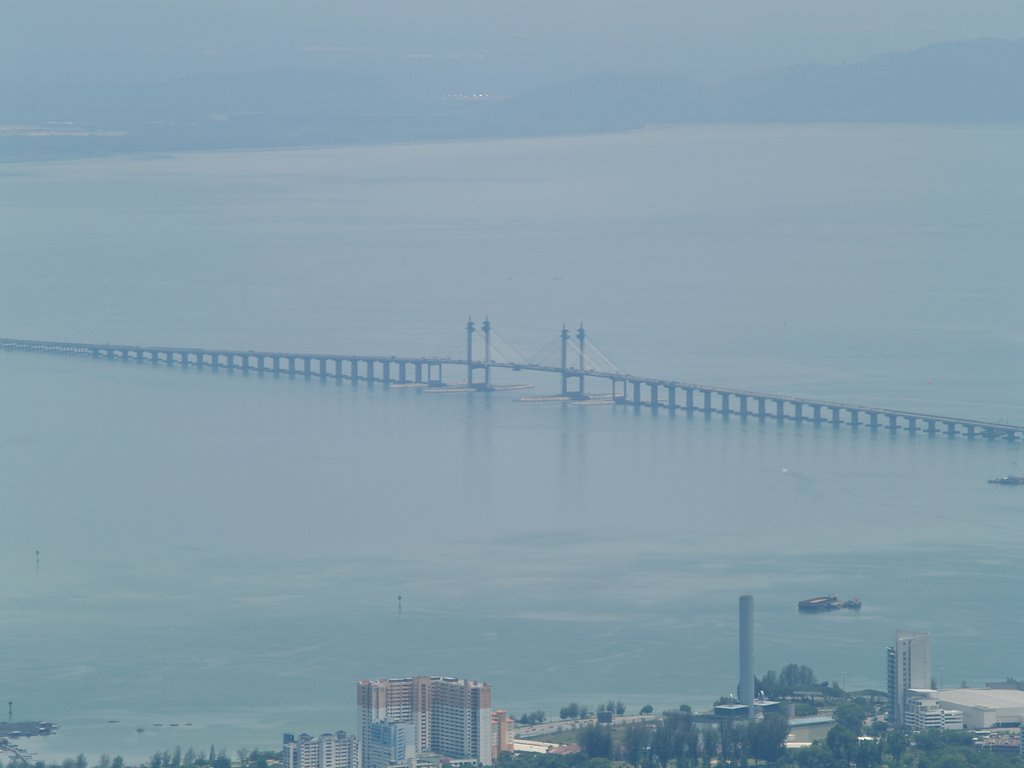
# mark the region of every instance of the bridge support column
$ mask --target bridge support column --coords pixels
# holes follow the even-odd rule
[[[906,417],[907,426],[906,427],[907,431],[912,435],[916,433],[917,429],[917,421],[916,417]]]
[[[641,383],[638,381],[633,381],[633,393],[632,404],[638,407],[641,403],[642,398],[641,393]]]
[[[399,363],[398,370],[399,384],[407,384],[407,363],[403,362]]]
[[[898,431],[897,420],[897,416],[890,414],[888,417],[888,426],[887,428],[891,431]]]
[[[812,407],[812,419],[815,424],[819,424],[822,422],[821,413],[821,405],[814,404]]]
[[[249,354],[242,354],[242,364],[243,372],[247,374],[251,371],[251,360]]]
[[[141,365],[144,361],[144,355],[145,353],[143,349],[136,349],[136,362]]]
[[[712,394],[710,390],[702,390],[703,398],[703,410],[705,415],[709,415],[712,411],[712,406],[711,402]]]
[[[831,423],[833,427],[838,427],[840,424],[840,407],[832,407],[831,412]]]
[[[927,419],[926,422],[927,425],[926,430],[930,436],[934,436],[936,433],[936,419]]]
[[[794,401],[794,418],[797,423],[803,422],[803,418],[802,411],[803,403],[798,401]]]
[[[685,406],[688,413],[693,413],[695,409],[694,398],[694,388],[685,388]]]
[[[427,363],[427,371],[428,385],[432,387],[439,387],[444,386],[442,375],[442,365],[438,363]]]
[[[673,414],[677,410],[676,387],[669,385],[668,388],[668,407]]]
[[[758,405],[757,414],[760,419],[764,419],[767,415],[766,408],[766,398],[762,397],[756,397],[755,399]]]
[[[848,409],[850,420],[851,426],[855,428],[859,426],[859,419],[860,411],[857,409]]]
[[[739,395],[739,413],[742,419],[748,416],[748,395]]]
[[[215,352],[211,354],[211,366],[215,372],[220,368],[220,354]]]
[[[652,409],[657,409],[659,406],[659,388],[657,383],[652,383],[649,385],[651,405]]]
[[[878,426],[878,420],[879,414],[876,412],[870,412],[869,414],[870,428],[873,430],[877,430]]]
[[[785,400],[781,399],[775,399],[776,407],[776,419],[780,422],[784,420],[785,416]]]
[[[721,412],[724,417],[728,417],[731,413],[730,404],[730,397],[729,393],[725,392],[720,392]]]
[[[382,364],[382,376],[384,384],[387,385],[391,383],[391,365],[390,361],[384,361]]]
[[[276,376],[280,375],[281,371],[281,357],[277,355],[272,356],[273,366],[273,374]]]
[[[419,362],[414,364],[414,379],[415,383],[422,384],[423,382],[423,363]]]
[[[952,421],[944,421],[945,428],[945,432],[948,437],[955,437],[957,434],[956,423]]]
[[[202,369],[206,364],[206,354],[202,351],[198,351],[196,354],[196,367]]]

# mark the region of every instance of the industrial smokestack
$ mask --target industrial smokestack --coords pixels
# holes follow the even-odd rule
[[[754,694],[753,607],[753,595],[741,595],[739,599],[739,670],[740,674],[739,691],[739,703],[750,707],[753,714]]]

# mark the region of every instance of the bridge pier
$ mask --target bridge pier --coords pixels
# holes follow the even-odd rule
[[[958,433],[956,428],[957,424],[953,421],[944,421],[946,435],[949,437],[955,437]]]
[[[968,439],[972,439],[976,437],[976,426],[972,424],[966,425],[967,435]]]
[[[776,409],[776,419],[781,423],[785,418],[785,400],[781,399],[775,399]]]
[[[888,429],[893,432],[897,431],[899,429],[897,425],[897,416],[889,413],[888,418]]]
[[[831,408],[831,423],[833,427],[837,427],[841,424],[840,415],[840,407],[836,406]]]
[[[701,390],[703,395],[703,410],[706,415],[710,415],[712,411],[712,406],[711,402],[712,394],[710,390]]]
[[[442,365],[439,363],[427,363],[427,369],[428,385],[432,387],[440,387],[444,386],[442,375]]]
[[[406,368],[407,364],[404,362],[398,363],[398,380],[399,384],[407,384],[407,372]]]
[[[642,397],[641,394],[641,383],[638,381],[633,381],[633,391],[632,404],[635,406],[640,406]]]
[[[724,392],[720,392],[721,410],[723,416],[727,417],[731,414],[730,405],[730,397],[729,393]]]
[[[757,414],[759,419],[765,419],[767,415],[766,410],[766,404],[767,398],[763,397],[755,397],[758,407],[758,412]]]
[[[420,384],[424,383],[423,380],[423,363],[418,362],[414,364],[414,379],[415,383]]]
[[[694,397],[694,389],[687,387],[685,390],[685,406],[688,413],[692,414],[695,410]]]
[[[936,425],[937,423],[935,419],[926,419],[926,431],[930,436],[934,436],[936,433]]]
[[[848,411],[850,419],[850,425],[856,429],[859,425],[859,418],[860,410],[851,408]]]
[[[812,420],[815,424],[819,424],[822,422],[821,413],[821,406],[817,404],[812,404]]]
[[[748,415],[748,395],[739,395],[739,412],[741,419],[745,419]]]
[[[912,435],[916,434],[917,428],[917,422],[916,417],[910,416],[905,418],[907,423],[906,427],[907,431]]]
[[[214,371],[218,370],[220,366],[220,354],[214,351],[211,355],[211,366]]]
[[[391,365],[390,361],[384,361],[382,364],[382,378],[385,385],[389,385],[391,382],[391,376],[390,369]]]
[[[803,416],[802,411],[803,403],[799,401],[793,401],[794,409],[794,418],[797,423],[803,422]]]
[[[677,408],[676,387],[669,385],[668,388],[668,407],[670,412],[674,414]]]

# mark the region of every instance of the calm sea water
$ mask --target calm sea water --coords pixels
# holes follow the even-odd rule
[[[491,681],[496,704],[516,712],[615,698],[637,706],[706,705],[736,685],[736,596],[755,594],[757,671],[796,661],[852,688],[884,688],[884,649],[898,627],[932,632],[935,673],[947,686],[1020,675],[1018,600],[1024,494],[984,480],[1023,468],[1022,445],[670,415],[628,408],[521,402],[522,391],[469,396],[5,353],[0,358],[1,699],[14,701],[15,717],[58,721],[60,735],[28,743],[43,758],[120,753],[135,760],[174,746],[275,747],[283,731],[353,728],[356,679],[421,673],[455,674]],[[1024,424],[1020,243],[1024,240],[1024,130],[991,127],[721,127],[525,141],[122,158],[0,167],[0,335],[112,342],[427,355],[458,341],[466,315],[489,315],[499,334],[526,357],[553,343],[562,324],[584,321],[594,342],[624,371]],[[862,612],[799,617],[796,600],[829,591],[863,598]],[[550,393],[558,382],[539,377],[531,394]]]

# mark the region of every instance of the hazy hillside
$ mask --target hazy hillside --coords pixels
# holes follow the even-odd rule
[[[425,66],[414,60],[387,71],[345,70],[283,71],[209,75],[130,85],[96,85],[0,80],[0,160],[113,152],[430,140],[620,130],[651,124],[702,122],[1024,122],[1024,41],[982,40],[933,45],[910,53],[885,55],[846,66],[806,65],[709,85],[666,74],[596,73],[514,96],[492,92],[485,76],[462,63]]]
[[[712,85],[701,85],[684,79],[659,76],[609,74],[589,76],[520,96],[500,106],[489,116],[496,131],[504,126],[537,131],[613,130],[655,123],[706,122],[1024,122],[1024,83],[1018,74],[1024,71],[1024,41],[980,40],[935,45],[906,54],[893,54],[842,67],[811,65],[791,68]]]

